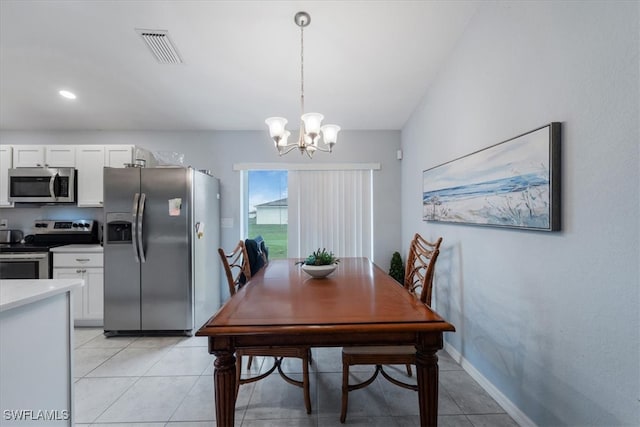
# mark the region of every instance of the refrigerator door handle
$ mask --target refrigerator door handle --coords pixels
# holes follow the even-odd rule
[[[145,206],[146,197],[146,193],[141,193],[140,198],[138,213],[137,235],[139,252],[141,262],[144,263],[146,262],[145,253],[143,242],[143,222],[144,224],[143,218]]]
[[[138,253],[138,245],[136,235],[137,237],[137,220],[139,205],[139,201],[140,195],[139,193],[135,193],[133,201],[132,212],[132,245],[134,254],[134,258],[137,263],[141,262],[140,261]]]

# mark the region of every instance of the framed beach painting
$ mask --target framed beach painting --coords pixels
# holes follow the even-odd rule
[[[548,231],[560,231],[560,123],[555,122],[462,157],[423,171],[423,220],[432,221]]]

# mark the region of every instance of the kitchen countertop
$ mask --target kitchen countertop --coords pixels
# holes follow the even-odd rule
[[[103,253],[103,247],[98,244],[72,244],[68,245],[60,246],[53,248],[51,248],[50,251],[56,253],[74,253],[78,252],[91,253]]]
[[[84,286],[84,280],[79,279],[26,279],[4,280],[0,281],[0,312],[25,305],[57,295],[79,287]]]

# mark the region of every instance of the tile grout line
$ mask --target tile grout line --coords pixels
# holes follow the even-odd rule
[[[90,377],[89,374],[90,374],[101,366],[113,357],[123,351],[126,347],[122,347],[124,348],[121,348],[102,362],[81,377],[77,377],[80,379],[87,378],[101,378],[99,377]],[[88,349],[91,348],[90,346]],[[97,348],[100,349],[102,348]],[[75,349],[78,350],[80,349]]]
[[[447,387],[442,384],[439,379],[438,386],[440,388],[442,388],[449,398],[458,409],[460,412],[460,414],[465,416],[466,418],[466,413],[464,412],[462,408],[454,397],[449,391]]]
[[[169,423],[180,407],[186,399],[190,392],[195,388],[197,384],[199,379],[202,375],[199,375],[198,377],[191,387],[184,395],[169,417],[165,424],[165,426]],[[206,371],[206,367],[202,372]]]

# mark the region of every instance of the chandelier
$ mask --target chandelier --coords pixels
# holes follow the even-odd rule
[[[265,122],[269,128],[270,137],[273,139],[275,146],[281,156],[290,152],[296,148],[298,148],[301,154],[306,153],[311,159],[316,151],[332,152],[333,147],[336,143],[337,139],[337,135],[340,129],[338,125],[329,124],[321,126],[324,116],[319,113],[304,113],[304,27],[308,26],[310,22],[310,16],[308,13],[301,11],[294,16],[294,21],[300,29],[301,89],[300,103],[301,109],[301,120],[298,141],[290,143],[288,141],[290,133],[285,127],[288,121],[284,118],[280,117],[271,117],[265,120]]]

